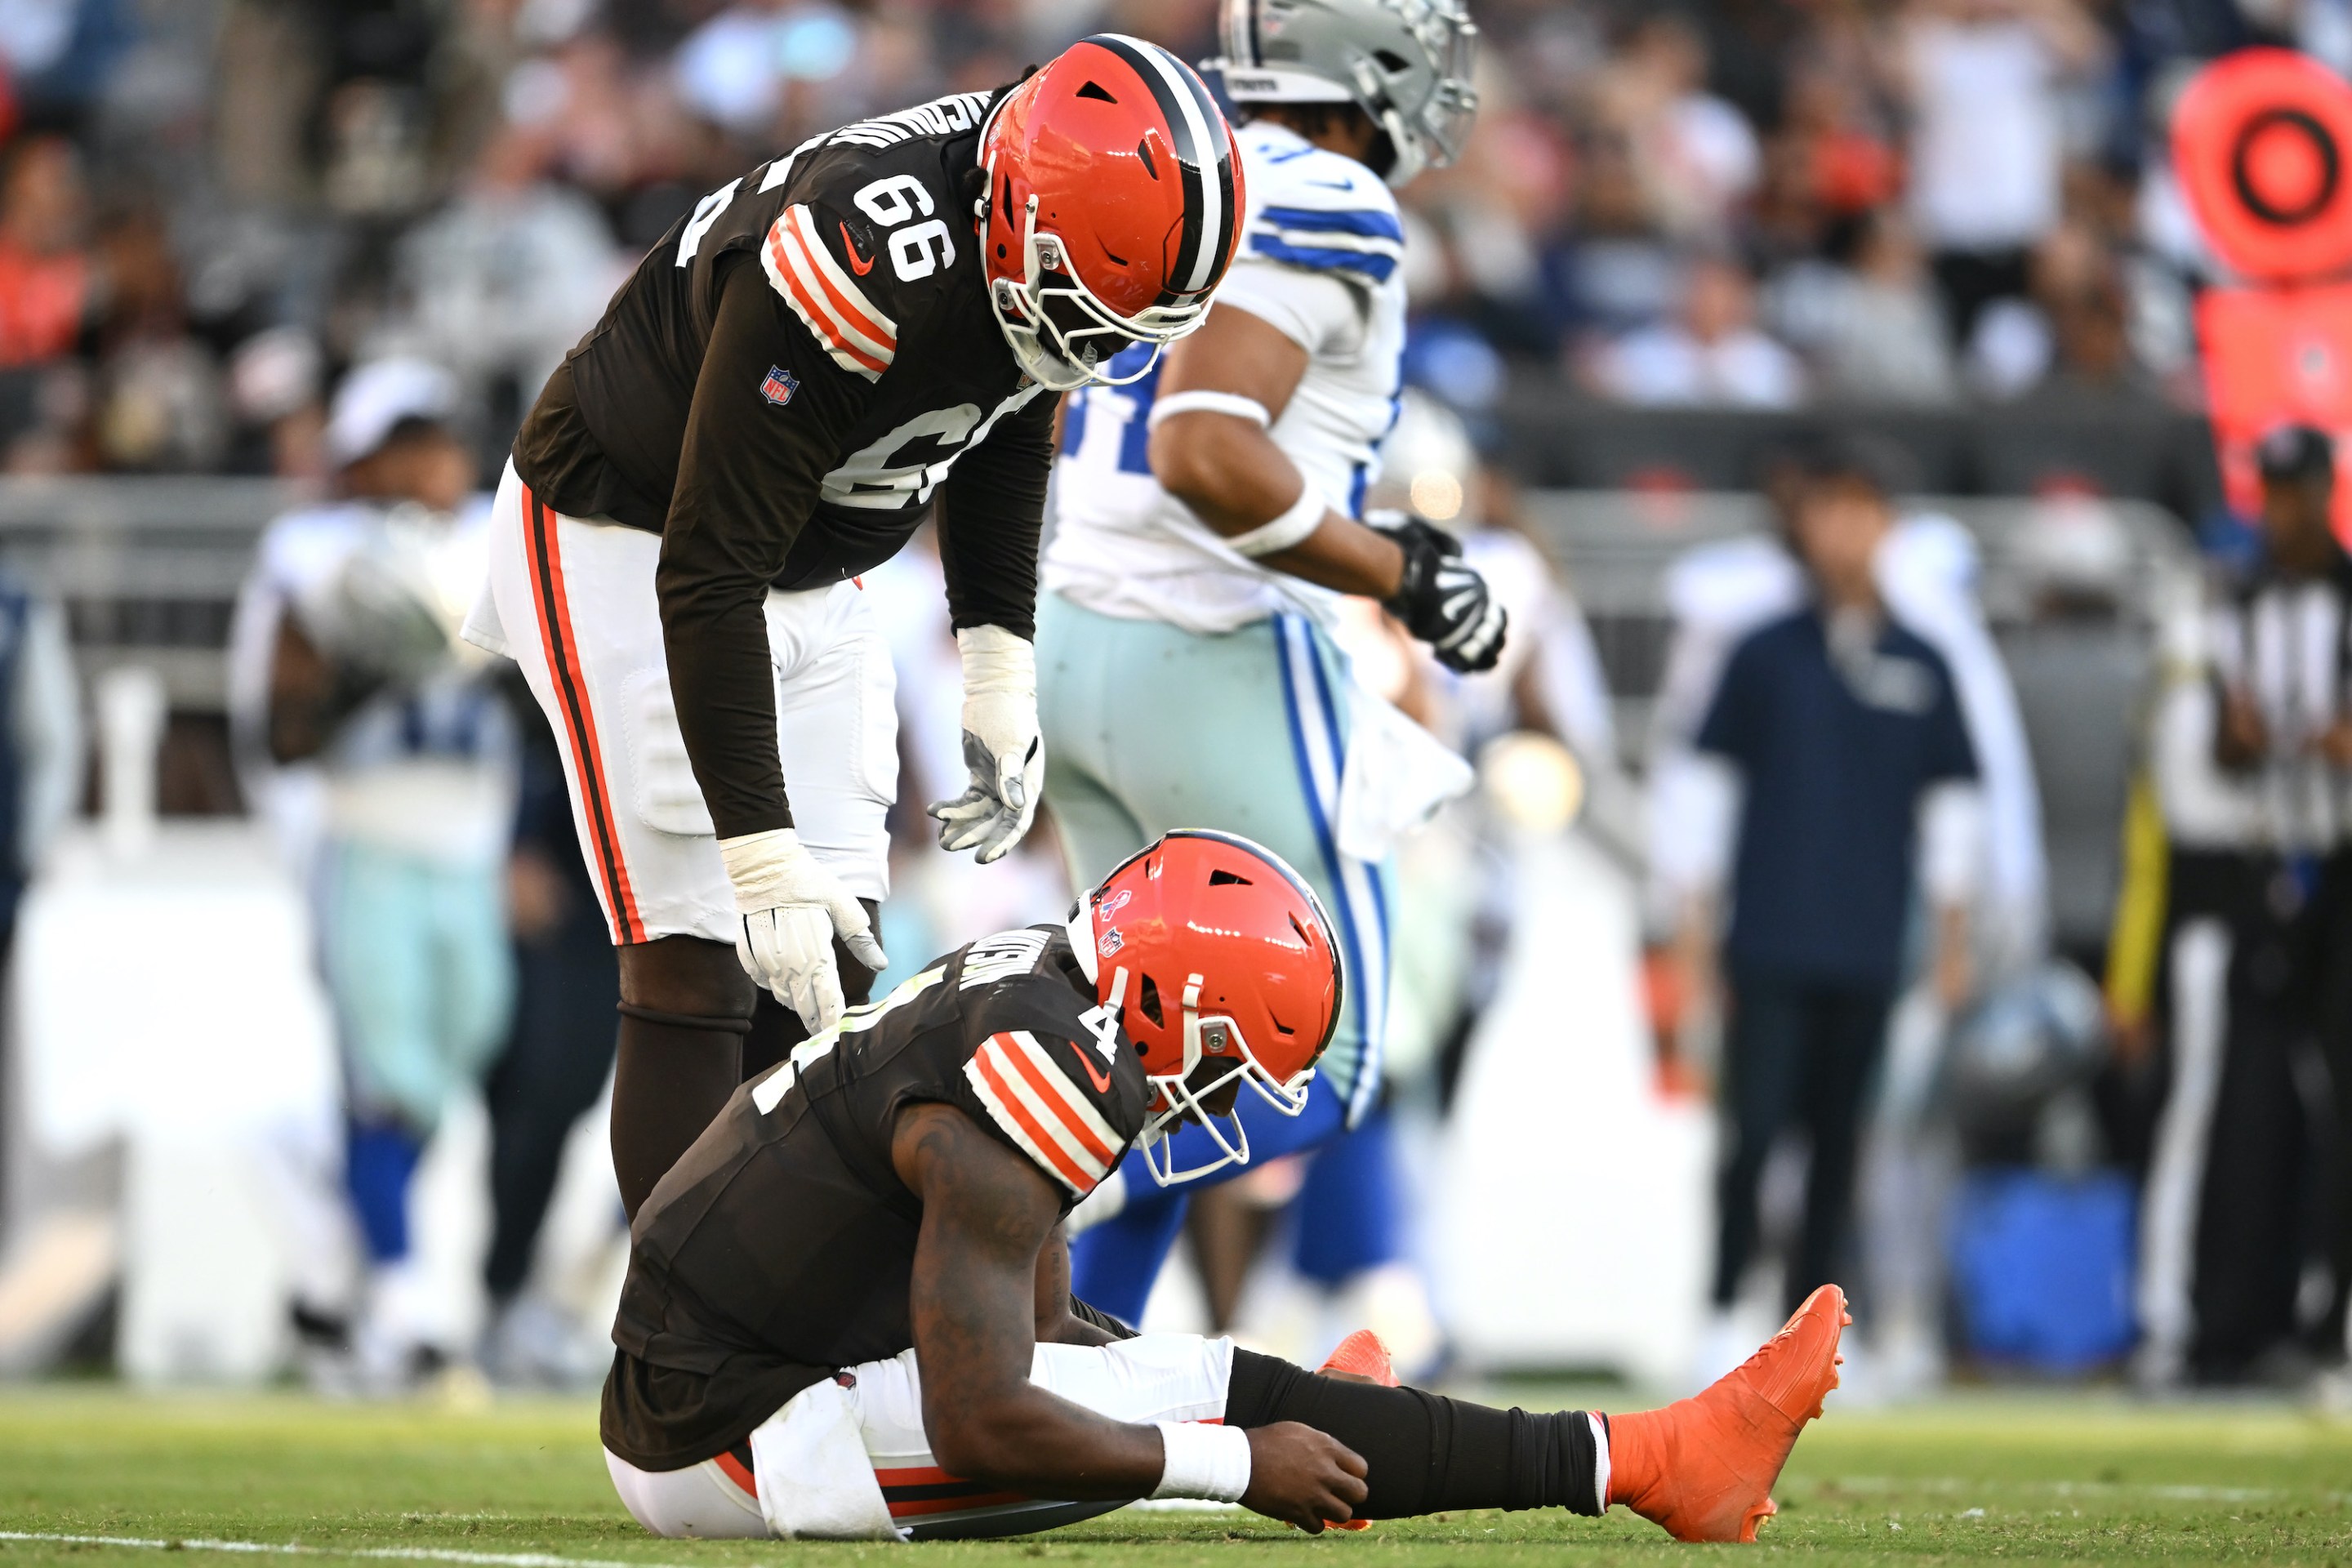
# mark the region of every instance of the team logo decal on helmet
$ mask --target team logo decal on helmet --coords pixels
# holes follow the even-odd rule
[[[1402,186],[1427,167],[1448,165],[1460,155],[1475,119],[1478,100],[1472,79],[1477,33],[1460,0],[1223,0],[1221,23],[1227,56],[1205,64],[1222,73],[1228,97],[1236,102],[1353,102],[1386,133],[1391,149],[1382,176],[1391,186]]]
[[[1068,924],[1072,945],[1095,979],[1098,1001],[1133,1042],[1153,1095],[1140,1145],[1147,1170],[1163,1186],[1249,1160],[1248,1137],[1238,1118],[1208,1108],[1219,1091],[1246,1084],[1281,1115],[1301,1114],[1317,1063],[1335,1032],[1343,1002],[1341,969],[1328,921],[1314,891],[1279,857],[1243,837],[1203,830],[1173,831],[1128,860],[1078,901]],[[1219,1152],[1217,1157],[1182,1171],[1174,1170],[1174,1124],[1188,1118],[1199,1121]]]
[[[980,159],[989,180],[979,211],[990,305],[1022,371],[1052,390],[1069,390],[1090,382],[1122,384],[1148,374],[1161,347],[1197,328],[1233,256],[1245,194],[1231,130],[1200,78],[1165,48],[1120,35],[1103,34],[1082,40],[1003,97],[982,128]],[[1111,359],[1137,343],[1153,351],[1114,376]]]

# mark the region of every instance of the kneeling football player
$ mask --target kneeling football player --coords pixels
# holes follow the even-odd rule
[[[1746,1364],[1696,1397],[1646,1414],[1501,1411],[1363,1379],[1317,1373],[1215,1338],[1130,1332],[1070,1297],[1062,1217],[1139,1139],[1147,1160],[1186,1121],[1238,1140],[1233,1105],[1245,1090],[1294,1115],[1341,1008],[1339,970],[1326,914],[1307,885],[1272,853],[1223,834],[1179,831],[1145,848],[1080,900],[1068,922],[996,933],[942,958],[746,1085],[657,1185],[636,1218],[601,1426],[612,1477],[633,1516],[659,1535],[717,1537],[988,1536],[1045,1529],[1149,1497],[1227,1500],[1305,1528],[1456,1509],[1559,1507],[1592,1515],[1622,1501],[1684,1540],[1752,1540],[1785,1458],[1836,1380],[1843,1296],[1825,1286]]]

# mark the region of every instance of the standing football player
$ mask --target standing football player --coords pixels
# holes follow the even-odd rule
[[[517,741],[512,720],[476,655],[451,647],[456,620],[480,577],[484,527],[473,455],[452,428],[457,384],[438,364],[390,357],[354,367],[337,389],[325,433],[338,495],[278,517],[262,535],[231,626],[230,727],[241,780],[314,907],[321,975],[333,1004],[348,1113],[341,1141],[272,1140],[273,1187],[299,1268],[292,1314],[306,1372],[320,1387],[394,1392],[431,1375],[448,1356],[433,1280],[412,1235],[411,1185],[452,1098],[482,1077],[504,1039],[514,992],[502,876],[515,808]],[[364,1247],[367,1272],[356,1301],[343,1275],[349,1219]]]
[[[630,1214],[738,1084],[864,994],[885,961],[871,923],[887,878],[885,815],[897,791],[893,671],[856,578],[899,549],[937,495],[949,604],[962,658],[967,791],[936,807],[945,847],[1000,858],[1029,827],[1043,780],[1032,648],[1036,555],[1056,393],[1101,378],[1131,344],[1144,363],[1199,323],[1233,253],[1243,184],[1230,130],[1200,79],[1164,49],[1101,34],[1008,89],[958,94],[824,134],[709,194],[651,253],[549,383],[524,425],[496,501],[490,588],[467,636],[517,658],[563,745],[577,825],[619,952],[622,998],[613,1122],[614,1164]],[[757,983],[798,1018],[749,1046]]]
[[[1216,1337],[1132,1334],[1070,1295],[1062,1220],[1139,1138],[1156,1151],[1183,1121],[1229,1126],[1234,1102],[1299,1103],[1343,1007],[1339,962],[1322,904],[1293,870],[1263,847],[1224,834],[1179,831],[1142,849],[1077,901],[1066,922],[997,932],[939,959],[742,1088],[654,1191],[635,1229],[600,1423],[610,1476],[634,1518],[662,1536],[865,1538],[994,1536],[1045,1529],[1146,1497],[1227,1500],[1307,1529],[1456,1509],[1552,1507],[1593,1515],[1620,1501],[1684,1541],[1754,1541],[1782,1463],[1837,1380],[1843,1294],[1826,1285],[1747,1363],[1698,1395],[1654,1413],[1501,1411],[1394,1385],[1393,1377],[1321,1375]]]
[[[1335,915],[1352,1000],[1308,1104],[1294,1118],[1245,1103],[1242,1123],[1259,1159],[1322,1144],[1362,1119],[1376,1101],[1387,1009],[1392,868],[1364,857],[1340,805],[1355,731],[1349,670],[1326,630],[1339,595],[1376,598],[1453,669],[1484,670],[1499,656],[1506,617],[1453,539],[1418,517],[1360,520],[1381,440],[1395,419],[1405,331],[1402,229],[1391,189],[1458,153],[1475,111],[1470,72],[1475,29],[1455,0],[1223,0],[1224,87],[1250,116],[1238,133],[1248,195],[1243,246],[1204,326],[1152,372],[1087,393],[1066,408],[1039,637],[1050,801],[1076,885],[1086,886],[1160,832],[1192,824],[1245,833],[1303,868]],[[1081,1294],[1131,1322],[1138,1320],[1185,1205],[1122,1173],[1089,1208],[1076,1259]],[[1206,1128],[1173,1139],[1179,1171],[1238,1163]],[[1354,1229],[1376,1239],[1394,1227],[1377,1215]],[[1374,774],[1404,770],[1358,758]]]

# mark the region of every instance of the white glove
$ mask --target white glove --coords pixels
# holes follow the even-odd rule
[[[832,1026],[843,1013],[844,998],[833,948],[836,936],[856,960],[877,974],[887,967],[887,959],[875,940],[866,912],[857,900],[800,844],[795,830],[785,828],[719,840],[719,848],[735,893],[740,914],[736,947],[740,962],[753,979],[797,1014],[813,1034]]]
[[[971,782],[967,790],[954,799],[934,803],[929,813],[940,823],[940,845],[951,853],[978,846],[977,861],[984,865],[1003,858],[1030,827],[1042,788],[1044,761],[1037,709],[1034,651],[1031,643],[999,626],[967,627],[956,633],[963,671],[962,747]]]
[[[331,658],[373,678],[413,686],[435,672],[447,658],[464,612],[448,585],[449,526],[419,506],[409,505],[371,521],[363,535],[335,573],[297,593],[295,608],[303,631]]]

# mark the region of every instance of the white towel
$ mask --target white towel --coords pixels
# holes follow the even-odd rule
[[[751,1435],[761,1509],[774,1536],[783,1539],[899,1541],[862,1435],[860,1412],[853,1391],[828,1378],[803,1391]]]
[[[1469,763],[1391,703],[1351,679],[1348,684],[1349,731],[1340,787],[1336,837],[1341,853],[1374,865],[1387,858],[1402,837],[1425,823],[1445,802],[1469,793],[1476,777]]]

